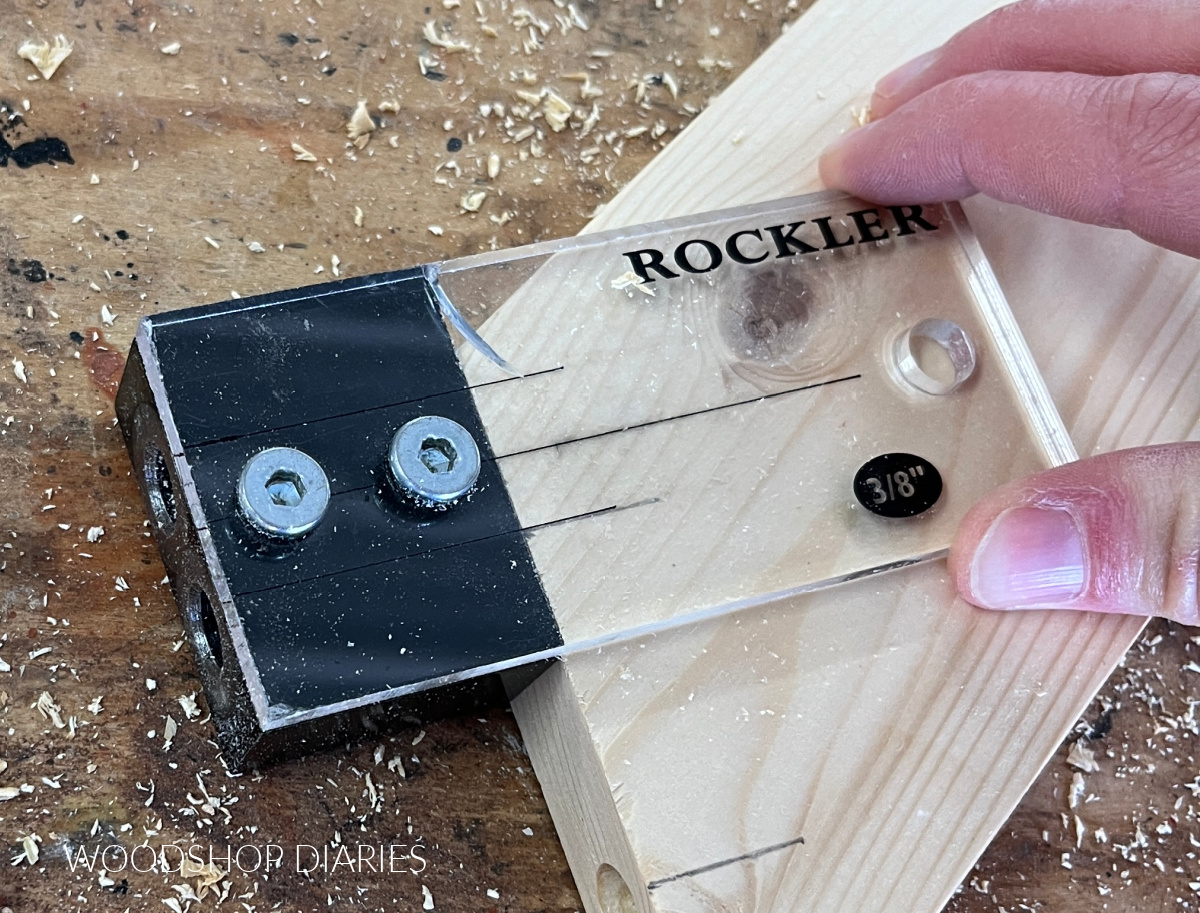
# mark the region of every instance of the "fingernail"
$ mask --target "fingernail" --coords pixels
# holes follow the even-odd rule
[[[1019,507],[1010,509],[999,515],[983,538],[971,564],[971,586],[975,600],[981,606],[998,609],[1052,606],[1072,600],[1082,592],[1085,581],[1085,555],[1079,529],[1070,514],[1061,509],[1036,507]]]
[[[882,77],[876,84],[874,91],[876,96],[882,99],[888,99],[896,95],[906,86],[927,70],[934,63],[942,49],[936,48],[917,57]]]

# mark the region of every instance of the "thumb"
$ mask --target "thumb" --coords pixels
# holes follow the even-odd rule
[[[1200,562],[1200,443],[1180,443],[1116,452],[1045,471],[997,489],[974,506],[961,523],[950,556],[951,570],[962,598],[981,607],[997,609],[1061,608],[1141,615],[1163,615],[1191,626],[1200,622],[1196,576]]]

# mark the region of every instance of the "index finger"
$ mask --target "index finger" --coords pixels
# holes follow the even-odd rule
[[[1200,189],[1194,177],[1200,160],[1200,77],[1154,74],[1106,78],[1069,73],[988,72],[953,79],[919,96],[892,115],[853,131],[825,152],[819,166],[825,183],[879,203],[922,203],[964,198],[977,192],[1065,218],[1129,230],[1156,244],[1200,257]]]
[[[960,76],[992,70],[1078,73],[1099,76],[1115,76],[1155,72],[1200,74],[1200,7],[1192,0],[1023,0],[998,9],[959,32],[944,45],[891,72],[877,83],[870,107],[873,115],[881,118],[926,90]]]

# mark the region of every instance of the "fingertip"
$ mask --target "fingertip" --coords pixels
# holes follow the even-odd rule
[[[887,116],[900,106],[902,102],[894,97],[881,95],[877,88],[872,95],[869,104],[869,109],[871,113],[872,119],[877,120]]]
[[[952,580],[961,598],[978,607],[982,602],[972,586],[972,567],[975,556],[983,539],[999,514],[1008,506],[1001,498],[1007,486],[993,493],[972,507],[960,523],[950,549],[948,564]]]
[[[853,149],[861,143],[863,136],[869,128],[868,125],[850,131],[829,145],[820,156],[818,163],[819,176],[826,187],[855,193],[853,177],[848,166],[848,159]]]
[[[974,550],[974,543],[966,540],[961,526],[950,549],[947,561],[950,577],[959,596],[964,600],[973,605],[978,605],[970,586],[970,563]]]
[[[871,101],[871,110],[874,116],[883,117],[926,88],[922,79],[932,68],[941,55],[942,48],[938,47],[911,60],[890,72],[877,81]]]

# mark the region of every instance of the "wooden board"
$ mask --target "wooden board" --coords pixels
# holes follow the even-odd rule
[[[933,910],[948,897],[1143,625],[1139,619],[1036,613],[991,615],[958,603],[938,569],[923,569],[893,587],[870,581],[660,639],[574,657],[513,704],[587,905],[598,913],[633,905],[638,909]],[[1200,388],[1189,382],[1200,355],[1194,319],[1197,264],[1124,235],[1081,227],[981,201],[969,209],[1082,451],[1196,435]],[[909,56],[934,45],[996,3],[924,3],[918,7],[823,0],[614,201],[591,227],[604,227],[811,189],[818,150],[849,126],[851,106],[864,104],[873,80]],[[587,817],[577,815],[577,796],[590,796]]]

